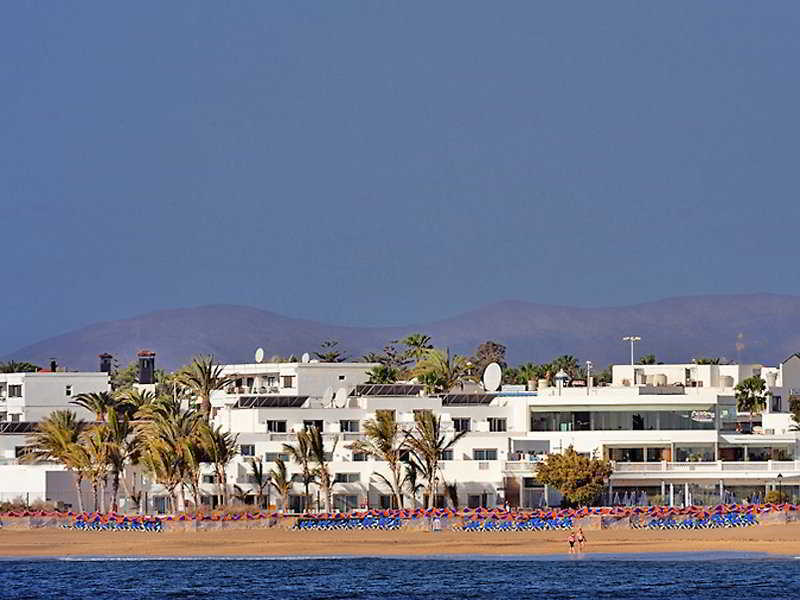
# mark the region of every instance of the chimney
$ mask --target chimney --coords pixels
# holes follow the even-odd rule
[[[100,361],[99,371],[109,374],[111,373],[113,355],[106,353],[97,355]]]
[[[57,370],[57,366],[58,368],[57,362],[55,358],[51,358],[50,361],[50,371],[55,373]]]
[[[155,384],[154,373],[155,369],[154,365],[155,361],[155,352],[147,350],[142,350],[137,353],[139,366],[139,371],[138,384]]]

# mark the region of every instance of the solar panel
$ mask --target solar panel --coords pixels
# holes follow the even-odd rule
[[[233,408],[238,409],[265,408],[301,408],[309,398],[308,396],[241,396]]]
[[[442,406],[453,406],[486,405],[490,404],[497,395],[489,394],[447,394],[442,397]]]
[[[415,384],[359,384],[350,394],[354,396],[417,396],[425,388],[421,385]]]

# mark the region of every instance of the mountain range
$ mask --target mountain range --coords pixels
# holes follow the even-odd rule
[[[493,340],[506,345],[509,363],[548,361],[559,354],[572,354],[582,361],[591,359],[597,367],[629,361],[629,346],[620,339],[628,334],[642,337],[636,348],[636,355],[653,353],[664,362],[687,362],[697,356],[720,356],[730,360],[775,364],[800,349],[800,297],[768,294],[737,295],[681,297],[622,307],[584,308],[545,305],[522,301],[500,301],[441,321],[394,327],[348,327],[286,317],[259,308],[231,305],[214,305],[158,311],[116,321],[100,322],[23,347],[1,358],[46,365],[51,356],[68,369],[97,370],[97,353],[110,352],[123,365],[134,359],[136,351],[145,348],[156,351],[158,367],[173,370],[197,354],[213,354],[220,362],[251,362],[256,347],[264,347],[267,356],[312,353],[325,340],[336,339],[349,356],[357,358],[370,351],[380,351],[387,342],[417,331],[431,335],[436,346],[447,346],[455,353],[471,353],[482,341]]]

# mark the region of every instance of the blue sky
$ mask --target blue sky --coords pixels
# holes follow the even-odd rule
[[[96,321],[121,318],[157,309],[215,303],[247,304],[294,316],[347,324],[406,324],[441,318],[503,298],[582,306],[624,305],[677,295],[750,292],[799,293],[797,167],[800,3],[792,2],[557,2],[254,2],[86,2],[74,3],[12,2],[4,6],[0,32],[0,176],[5,260],[1,351]]]

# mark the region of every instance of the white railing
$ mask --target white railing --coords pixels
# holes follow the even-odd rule
[[[616,462],[613,466],[614,473],[640,473],[663,472],[781,472],[800,472],[800,461],[750,461],[742,462],[724,461],[702,462],[664,462],[654,463],[632,463]]]

